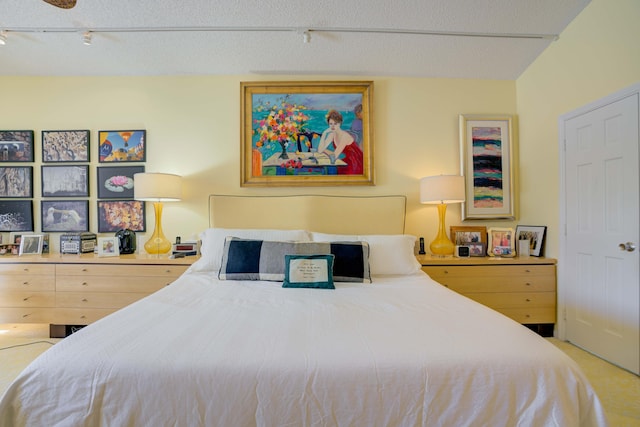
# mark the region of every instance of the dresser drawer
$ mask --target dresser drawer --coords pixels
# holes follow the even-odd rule
[[[137,293],[129,292],[125,293],[115,292],[57,292],[55,300],[56,307],[63,308],[110,308],[117,309],[123,307],[143,298],[149,294],[145,293]]]
[[[21,308],[2,308],[0,311],[0,323],[49,323],[54,316],[55,308],[19,307]]]
[[[554,292],[556,285],[554,266],[427,266],[422,268],[431,278],[457,292],[465,294],[471,292]]]
[[[53,276],[55,273],[55,266],[51,264],[42,264],[36,263],[32,264],[22,263],[18,263],[14,264],[0,264],[0,275],[44,275]]]
[[[149,294],[154,292],[169,284],[177,278],[172,276],[128,276],[124,277],[116,276],[88,276],[66,275],[57,276],[56,291],[61,292],[73,291],[78,292],[140,292]]]
[[[96,321],[118,310],[117,309],[79,308],[56,308],[51,320],[50,318],[46,323],[74,325],[86,325]]]
[[[478,293],[474,292],[463,295],[494,309],[505,308],[525,308],[530,307],[555,308],[556,304],[556,296],[555,292],[532,292],[502,293]]]
[[[0,291],[0,307],[55,307],[55,291],[42,292],[20,291]]]
[[[112,264],[108,265],[92,264],[61,264],[57,265],[56,274],[59,276],[69,276],[73,275],[80,276],[98,276],[119,277],[137,276],[152,277],[154,276],[176,278],[186,271],[189,266],[185,265],[126,265]]]
[[[519,308],[500,308],[495,310],[522,324],[550,324],[556,322],[556,311],[555,307],[532,307],[527,309]]]
[[[4,290],[8,291],[13,290],[51,291],[55,290],[55,278],[53,275],[49,276],[41,275],[4,275],[0,272],[0,290]]]

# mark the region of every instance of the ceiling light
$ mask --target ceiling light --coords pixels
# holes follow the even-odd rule
[[[303,41],[305,44],[310,43],[311,39],[311,36],[309,31],[307,30],[303,32]]]
[[[88,31],[83,33],[83,44],[88,46],[92,44],[92,36],[91,32]]]
[[[5,30],[1,30],[3,31],[0,31],[0,45],[6,45],[7,32]]]

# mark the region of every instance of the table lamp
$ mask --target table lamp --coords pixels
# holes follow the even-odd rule
[[[447,204],[456,203],[460,203],[465,201],[465,182],[463,176],[455,175],[440,175],[436,176],[424,177],[420,179],[420,202],[424,204],[438,204],[438,209],[439,223],[437,237],[430,243],[430,250],[432,254],[441,256],[448,255],[452,255],[454,251],[454,245],[449,238],[446,232],[445,221],[445,217]]]
[[[182,198],[181,177],[173,174],[159,173],[136,173],[134,176],[134,199],[144,201],[151,201],[154,203],[155,219],[155,228],[153,234],[144,245],[145,251],[150,254],[161,254],[168,253],[171,249],[172,244],[164,235],[162,228],[161,221],[163,202],[174,201],[178,201]]]

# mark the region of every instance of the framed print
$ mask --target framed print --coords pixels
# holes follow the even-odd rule
[[[516,228],[516,241],[529,240],[530,255],[535,256],[542,256],[543,252],[545,233],[546,235],[546,226],[538,226],[518,225]]]
[[[119,198],[126,199],[133,199],[134,195],[134,181],[133,177],[135,173],[140,173],[146,171],[144,166],[119,166],[114,167],[97,167],[97,177],[98,199],[115,199]]]
[[[515,200],[513,178],[513,147],[515,143],[513,125],[514,121],[513,116],[503,116],[459,115],[461,155],[461,169],[465,179],[466,195],[462,210],[462,219],[514,219]]]
[[[33,204],[32,200],[16,201],[0,200],[0,231],[4,232],[21,231],[33,231],[34,227],[33,222]]]
[[[103,130],[98,132],[99,148],[99,163],[105,163],[143,162],[146,160],[146,130]]]
[[[42,197],[89,197],[89,165],[51,166],[41,166],[42,175]]]
[[[456,245],[463,245],[468,246],[468,244],[477,243],[484,243],[486,246],[487,240],[487,228],[484,226],[450,226],[450,240]]]
[[[42,229],[43,232],[79,232],[88,231],[89,227],[89,202],[86,200],[79,201],[61,200],[53,201],[41,201]]]
[[[241,82],[241,186],[287,186],[374,185],[373,167],[371,110],[372,106],[373,82],[368,81],[352,82]]]
[[[98,256],[100,257],[115,256],[119,256],[119,247],[117,238],[115,236],[111,237],[98,237],[97,245],[98,252]]]
[[[0,167],[0,198],[33,198],[33,189],[32,185],[33,179],[33,167],[29,166],[23,167]]]
[[[9,236],[9,243],[14,244],[19,246],[21,242],[23,236],[35,234],[35,233],[11,232]],[[38,233],[43,237],[42,242],[42,249],[41,254],[45,254],[49,253],[49,233]]]
[[[19,255],[36,255],[42,253],[43,237],[42,235],[37,235],[23,235],[20,243],[19,250]]]
[[[515,257],[515,244],[514,231],[512,228],[496,227],[488,229],[488,244],[487,253],[489,256],[504,257]]]
[[[41,133],[42,139],[42,160],[44,163],[53,162],[86,162],[90,161],[90,148],[89,144],[90,134],[90,130],[46,130]]]
[[[117,200],[115,201],[97,201],[98,213],[98,232],[115,232],[124,229],[129,229],[136,232],[145,232],[145,202],[134,200]]]
[[[5,131],[0,131],[0,162],[33,162],[34,160],[33,146],[34,138],[34,132],[31,130],[14,131],[9,130]]]

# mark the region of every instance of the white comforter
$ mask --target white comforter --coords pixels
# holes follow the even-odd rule
[[[374,277],[374,284],[337,283],[337,290],[283,289],[281,283],[218,281],[213,274],[187,273],[172,285],[81,330],[47,350],[14,381],[0,403],[0,425],[5,426],[453,426],[605,426],[603,411],[590,385],[572,360],[536,334],[495,312],[442,287],[422,273],[401,277]]]

